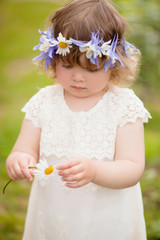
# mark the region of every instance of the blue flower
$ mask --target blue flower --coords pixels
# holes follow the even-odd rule
[[[87,43],[80,41],[75,40],[71,38],[70,39],[74,45],[79,46],[79,50],[82,52],[86,52],[86,58],[89,59],[92,64],[96,64],[99,68],[98,56],[101,57],[102,57],[101,47],[100,46],[102,45],[103,41],[103,39],[99,39],[99,31],[96,32],[98,33],[92,33],[91,38],[92,39],[88,42]]]
[[[135,52],[139,52],[140,51],[131,44],[126,41],[124,37],[123,39],[122,46],[123,46],[125,53],[131,55]]]
[[[102,37],[101,39],[99,35],[99,31],[96,32],[98,33],[92,32],[91,36],[91,40],[88,42],[79,41],[71,38],[68,40],[63,36],[61,32],[59,34],[57,38],[58,39],[54,38],[54,32],[55,24],[53,24],[53,28],[52,29],[48,28],[47,31],[44,32],[40,30],[39,31],[41,34],[40,43],[32,49],[35,50],[39,49],[41,52],[41,54],[33,59],[34,60],[32,61],[45,59],[46,68],[48,68],[48,66],[52,64],[52,60],[54,59],[56,54],[63,55],[61,56],[65,56],[70,52],[70,48],[72,48],[72,44],[73,44],[79,47],[80,52],[85,52],[86,54],[86,58],[90,60],[91,63],[97,65],[98,68],[99,66],[98,57],[101,57],[100,58],[104,56],[106,57],[106,61],[104,63],[104,70],[106,71],[110,68],[111,68],[115,65],[116,61],[119,61],[122,66],[125,67],[124,66],[120,58],[116,52],[116,49],[118,41],[118,33],[114,36],[113,40],[110,40],[106,42],[105,43]],[[135,48],[132,44],[128,43],[124,38],[121,45],[122,45],[124,49],[125,53],[131,56],[133,55],[133,52],[139,52],[139,50]]]
[[[44,32],[40,30],[39,31],[42,35],[40,39],[40,43],[32,49],[35,50],[39,49],[41,52],[41,54],[33,59],[33,61],[45,59],[46,68],[48,68],[49,64],[50,66],[52,62],[52,58],[53,60],[55,56],[55,52],[57,51],[58,47],[53,43],[57,40],[54,37],[54,24],[52,29],[48,28],[47,31]]]
[[[104,50],[104,47],[106,43],[105,42],[102,46],[103,51],[102,52],[105,57],[106,55],[106,60],[104,64],[104,70],[107,71],[108,69],[113,67],[116,61],[119,61],[122,66],[124,67],[123,63],[122,63],[120,58],[116,52],[116,48],[118,40],[118,35],[119,34],[115,35],[111,44],[112,45],[107,46],[106,50]]]

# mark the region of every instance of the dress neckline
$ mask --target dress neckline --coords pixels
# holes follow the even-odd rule
[[[60,91],[63,103],[64,106],[67,111],[71,113],[76,115],[81,114],[88,114],[97,110],[102,104],[106,98],[109,94],[111,88],[111,84],[109,84],[108,87],[108,91],[104,93],[104,94],[96,104],[87,111],[82,110],[80,111],[75,111],[71,110],[71,109],[66,102],[65,98],[64,97],[64,90],[62,86],[60,84]]]

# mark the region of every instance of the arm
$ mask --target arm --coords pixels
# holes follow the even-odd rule
[[[96,168],[96,173],[93,182],[97,184],[111,188],[124,188],[132,186],[136,184],[140,179],[143,173],[145,164],[144,143],[144,133],[143,124],[141,120],[137,120],[135,124],[131,123],[127,123],[125,126],[117,128],[117,134],[115,150],[115,161],[111,162],[102,162],[98,167],[98,163],[96,162],[97,167]]]
[[[62,176],[62,180],[67,181],[67,187],[79,187],[84,185],[91,181],[96,184],[106,187],[116,189],[124,188],[132,186],[136,184],[140,179],[144,170],[145,163],[144,148],[144,132],[142,120],[138,119],[135,123],[128,123],[124,126],[117,129],[117,133],[115,151],[115,157],[114,161],[107,161],[91,160],[84,158],[72,159],[72,160],[58,166],[58,170],[60,170],[59,175]],[[76,181],[72,184],[71,181]]]
[[[10,178],[14,180],[18,180],[26,178],[30,180],[32,180],[33,172],[31,169],[28,169],[29,166],[34,165],[38,162],[39,156],[39,149],[40,135],[41,131],[40,128],[38,128],[34,127],[33,123],[29,120],[24,119],[19,136],[10,154],[7,159],[6,164],[7,171]]]

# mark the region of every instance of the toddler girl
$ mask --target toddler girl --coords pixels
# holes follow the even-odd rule
[[[128,83],[134,80],[135,74],[138,66],[139,50],[125,40],[124,35],[128,25],[110,3],[104,0],[74,0],[59,10],[51,14],[47,31],[41,33],[40,43],[34,49],[39,49],[42,53],[33,60],[38,60],[47,73],[55,74],[58,84],[45,87],[32,97],[22,110],[26,113],[18,139],[12,151],[7,160],[7,171],[10,178],[16,180],[25,179],[32,180],[35,174],[31,192],[23,240],[136,240],[146,240],[146,235],[142,200],[139,182],[145,166],[143,122],[147,122],[150,115],[139,98],[134,93],[131,89],[118,87],[118,84]],[[33,166],[37,167],[34,171]]]

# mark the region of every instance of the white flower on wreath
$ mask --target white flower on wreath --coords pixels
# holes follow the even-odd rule
[[[54,45],[52,43],[51,45],[49,38],[48,40],[47,36],[43,35],[42,39],[44,40],[42,40],[43,42],[40,46],[40,48],[39,46],[40,51],[44,51],[46,54],[48,52],[50,47]],[[46,33],[46,32],[47,31],[43,32]]]
[[[111,40],[108,41],[103,43],[101,47],[102,51],[102,54],[105,56],[107,56],[107,58],[110,58],[110,55],[112,48],[110,44],[111,42]]]
[[[82,52],[86,52],[86,56],[88,60],[89,59],[92,57],[92,53],[93,55],[94,60],[97,56],[102,57],[102,55],[101,51],[97,50],[95,44],[91,44],[91,41],[86,44],[79,47],[79,50]]]
[[[58,50],[57,49],[56,54],[59,54],[63,56],[66,56],[67,53],[70,53],[70,48],[72,48],[72,42],[70,40],[66,40],[65,36],[64,38],[62,34],[63,33],[59,33],[58,37],[57,38],[58,42],[57,40]]]

